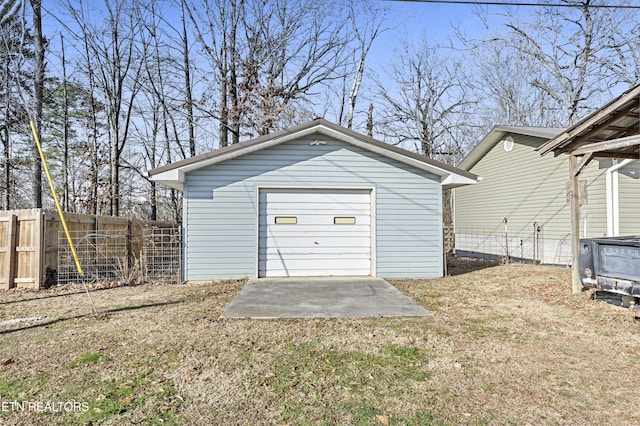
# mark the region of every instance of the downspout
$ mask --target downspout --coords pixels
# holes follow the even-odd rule
[[[618,176],[618,170],[625,166],[633,161],[633,159],[626,159],[620,162],[615,158],[611,167],[607,169],[605,176],[606,202],[607,214],[607,236],[619,236],[619,199]]]

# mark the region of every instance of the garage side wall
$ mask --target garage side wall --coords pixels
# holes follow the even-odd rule
[[[301,188],[374,188],[375,246],[375,275],[388,278],[435,277],[442,276],[442,210],[440,177],[343,142],[318,135],[308,138],[285,143],[187,173],[184,188],[185,265],[186,280],[202,280],[253,277],[257,274],[257,254],[258,188],[280,187]]]

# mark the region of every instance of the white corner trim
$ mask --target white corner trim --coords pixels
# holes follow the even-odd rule
[[[614,164],[606,170],[605,175],[606,208],[607,220],[607,236],[619,236],[619,200],[618,177],[618,170],[635,160],[631,159],[626,159],[620,162],[613,160]]]

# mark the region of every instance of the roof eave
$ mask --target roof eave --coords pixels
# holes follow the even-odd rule
[[[373,143],[365,141],[359,138],[344,133],[338,130],[325,127],[323,133],[327,136],[384,156],[433,174],[441,177],[445,177],[456,173],[426,162],[422,159],[417,159],[410,157],[403,153],[396,152],[391,149],[391,145],[383,147]]]
[[[149,175],[149,180],[156,182],[181,191],[183,190],[185,178],[184,172],[179,169],[172,169],[152,175]]]
[[[262,137],[255,140],[235,145],[220,153],[213,152],[148,171],[151,181],[159,182],[176,189],[182,190],[186,173],[238,157],[296,139],[317,133],[360,147],[368,151],[376,153],[439,176],[443,181],[460,182],[458,185],[475,183],[479,177],[472,173],[425,158],[421,158],[417,155],[373,139],[322,120],[317,120],[312,122],[273,134],[269,137]]]
[[[468,185],[475,185],[478,181],[482,180],[480,176],[477,176],[474,180],[460,175],[453,174],[449,174],[451,175],[445,177],[441,180],[441,184],[444,189],[450,189]]]

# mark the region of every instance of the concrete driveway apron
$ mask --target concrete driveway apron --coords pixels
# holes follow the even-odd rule
[[[249,280],[235,298],[222,313],[221,318],[312,318],[425,316],[429,313],[386,281],[379,278],[361,277],[288,277],[286,278],[265,278]]]

